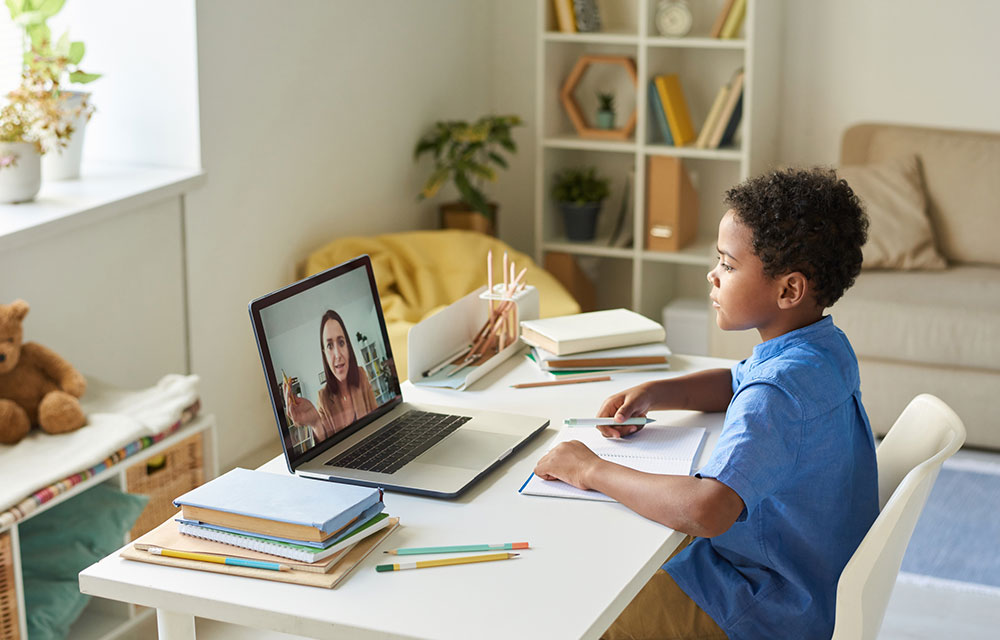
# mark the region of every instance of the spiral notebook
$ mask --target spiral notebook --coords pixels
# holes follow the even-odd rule
[[[701,427],[680,427],[651,424],[633,435],[618,439],[606,438],[594,427],[584,428],[563,427],[552,448],[565,441],[579,440],[602,459],[644,472],[657,474],[690,475],[696,458],[704,441],[706,430]],[[524,494],[615,502],[615,500],[597,491],[579,489],[557,480],[547,481],[532,474],[518,492]]]

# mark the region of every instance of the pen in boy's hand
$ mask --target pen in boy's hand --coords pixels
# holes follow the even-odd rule
[[[574,427],[609,426],[642,426],[654,422],[653,418],[637,417],[627,419],[621,422],[616,422],[612,416],[608,418],[567,418],[564,422],[565,426]]]

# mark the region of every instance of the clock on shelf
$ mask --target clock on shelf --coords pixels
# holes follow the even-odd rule
[[[687,35],[691,29],[693,22],[693,16],[687,0],[659,0],[655,15],[655,24],[658,31],[661,35],[671,37],[682,37]]]

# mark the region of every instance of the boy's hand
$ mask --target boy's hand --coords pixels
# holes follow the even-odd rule
[[[561,443],[543,456],[538,462],[534,470],[534,474],[545,480],[561,480],[577,488],[585,490],[590,489],[586,479],[594,468],[603,461],[580,441],[573,440]]]
[[[649,388],[644,384],[630,388],[611,396],[605,400],[597,413],[597,417],[611,417],[620,422],[633,417],[644,417],[651,408],[653,400]],[[606,437],[617,438],[635,433],[644,427],[635,425],[613,426],[600,425],[596,428]]]

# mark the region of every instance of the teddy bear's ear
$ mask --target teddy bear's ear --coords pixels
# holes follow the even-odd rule
[[[11,303],[10,307],[13,317],[21,321],[27,314],[30,308],[29,304],[23,300],[19,299]]]

